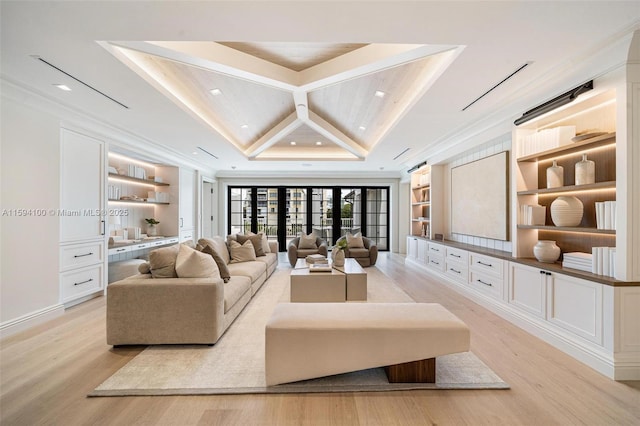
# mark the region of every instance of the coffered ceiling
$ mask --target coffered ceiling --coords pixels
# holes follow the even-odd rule
[[[65,121],[108,137],[110,146],[158,159],[192,165],[211,175],[281,175],[284,170],[304,176],[406,176],[406,169],[424,160],[443,161],[495,137],[508,137],[515,119],[525,111],[583,82],[623,66],[607,49],[624,44],[622,40],[640,27],[640,11],[637,1],[321,1],[82,1],[4,1],[0,1],[0,66],[3,102],[14,98],[46,110],[64,110]],[[61,91],[56,84],[66,84],[71,91]]]

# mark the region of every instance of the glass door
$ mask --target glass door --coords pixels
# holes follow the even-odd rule
[[[333,213],[332,209],[333,205],[333,188],[312,188],[312,229],[315,234],[326,241],[331,246],[333,243]]]

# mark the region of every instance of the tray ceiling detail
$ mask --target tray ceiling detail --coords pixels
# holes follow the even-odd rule
[[[411,108],[464,49],[459,46],[401,44],[357,44],[206,42],[101,42],[103,46],[162,93],[225,139],[251,160],[332,160],[363,161],[376,145]]]

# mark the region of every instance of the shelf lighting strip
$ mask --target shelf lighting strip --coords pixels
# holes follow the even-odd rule
[[[524,194],[527,195],[532,195],[547,196],[551,196],[555,197],[559,195],[576,195],[588,193],[615,193],[617,188],[594,188],[592,189],[577,189],[573,191],[567,191],[547,192],[535,194]]]
[[[141,182],[131,181],[123,179],[119,179],[114,177],[108,177],[109,181],[112,181],[120,183],[127,184],[143,186],[155,188],[156,186],[157,185],[149,183]]]
[[[592,153],[609,149],[617,147],[615,142],[610,144],[605,145],[594,148],[577,151],[573,153],[556,156],[552,158],[537,161],[540,163],[544,163],[549,162],[550,164],[553,160],[557,160],[561,159],[580,155],[585,154]]]
[[[602,236],[613,237],[613,238],[617,237],[615,233],[602,233],[598,232],[580,231],[571,231],[559,229],[560,230],[550,229],[536,229],[540,232],[560,232],[564,234],[567,233],[577,234],[582,235],[587,234],[591,235],[595,235],[599,237]]]
[[[155,165],[150,163],[145,162],[141,160],[136,159],[119,154],[113,152],[109,152],[108,155],[110,158],[114,158],[125,162],[138,164],[144,167],[154,169],[155,171]]]

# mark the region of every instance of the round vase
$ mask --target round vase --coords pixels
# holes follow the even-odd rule
[[[579,185],[590,184],[595,183],[595,162],[587,159],[587,154],[583,154],[582,161],[575,163],[575,185]]]
[[[344,250],[340,249],[333,249],[332,252],[332,260],[334,265],[337,266],[344,266],[345,262],[345,255]]]
[[[563,176],[564,170],[562,166],[558,166],[556,160],[553,160],[553,164],[546,169],[547,183],[547,188],[551,188],[562,187],[564,184]]]
[[[147,235],[150,236],[156,236],[157,234],[157,226],[155,225],[148,225],[147,228]]]
[[[561,249],[557,246],[555,241],[547,240],[539,240],[533,249],[534,255],[538,261],[546,263],[553,263],[560,257]]]
[[[550,210],[551,210],[551,217],[555,226],[568,226],[566,227],[578,226],[582,220],[583,212],[583,203],[577,198],[573,196],[560,196],[552,202]]]

